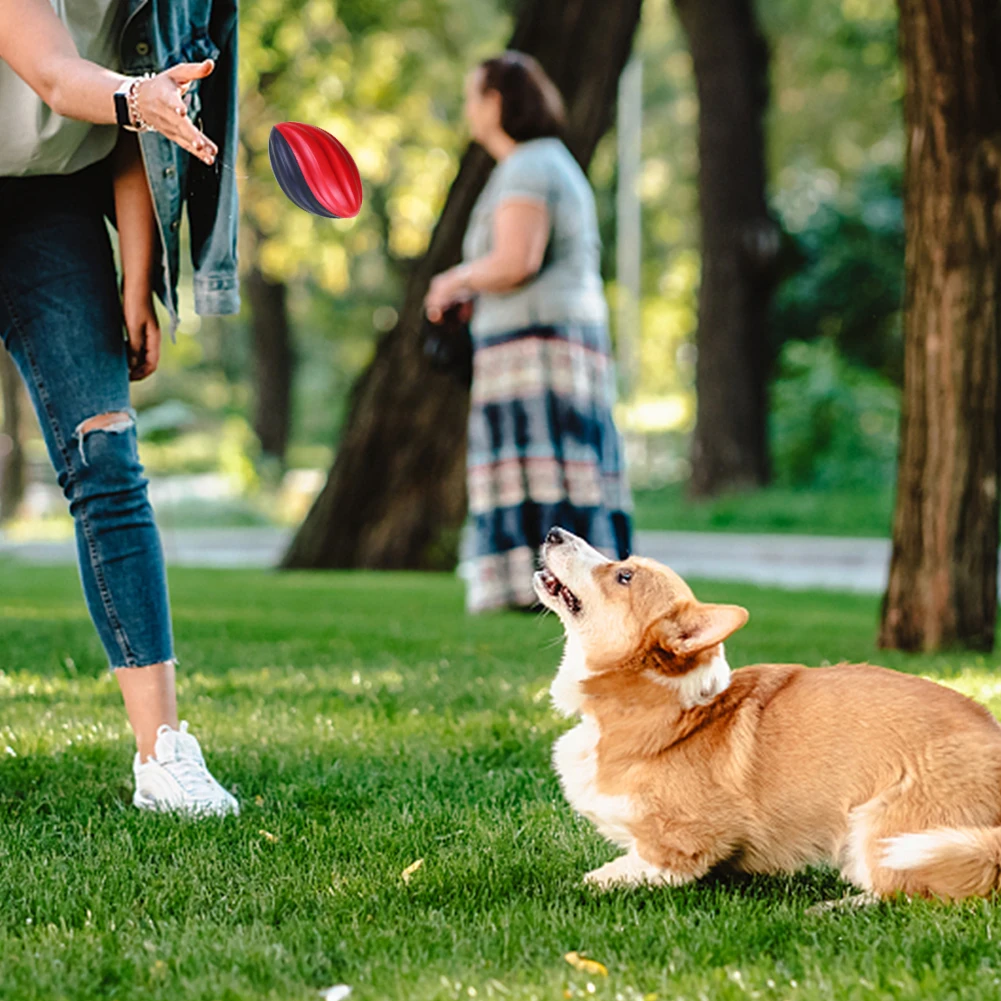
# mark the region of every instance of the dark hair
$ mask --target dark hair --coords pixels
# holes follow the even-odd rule
[[[496,91],[501,97],[501,127],[516,143],[544,137],[562,137],[565,126],[565,112],[563,100],[558,89],[539,64],[532,56],[516,51],[507,51],[501,55],[482,62],[481,92]]]

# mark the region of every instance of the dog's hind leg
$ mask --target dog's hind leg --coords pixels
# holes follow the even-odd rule
[[[1001,832],[996,801],[978,788],[964,796],[954,787],[952,796],[944,795],[905,775],[886,791],[852,811],[842,854],[842,876],[862,889],[884,898],[899,894],[957,898],[987,894],[998,888],[1001,866]]]
[[[880,903],[881,899],[879,895],[870,891],[848,895],[840,899],[824,901],[813,905],[806,909],[805,914],[810,915],[817,915],[837,911],[854,910]]]
[[[887,874],[880,864],[883,855],[882,840],[893,830],[900,830],[900,816],[914,811],[914,781],[904,774],[898,781],[878,795],[855,808],[849,813],[847,831],[838,853],[838,860],[842,877],[862,891],[839,900],[827,901],[809,908],[808,913],[814,914],[835,909],[863,906],[899,892],[913,893],[914,889],[901,874],[894,874],[894,879],[886,879]]]

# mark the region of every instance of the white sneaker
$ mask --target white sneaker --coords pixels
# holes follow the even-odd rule
[[[132,803],[138,808],[157,811],[180,812],[195,815],[214,815],[239,814],[239,805],[236,799],[220,785],[208,770],[199,744],[196,738],[188,733],[188,721],[181,721],[179,730],[174,730],[164,723],[158,728],[153,757],[141,763],[139,753],[135,755],[133,769],[136,787]]]

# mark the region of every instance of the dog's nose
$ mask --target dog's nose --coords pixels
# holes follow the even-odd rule
[[[547,544],[553,546],[561,544],[565,541],[565,535],[562,529],[553,526],[548,532],[545,540]]]

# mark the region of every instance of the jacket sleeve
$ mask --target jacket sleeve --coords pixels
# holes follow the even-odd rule
[[[190,228],[192,261],[194,268],[194,302],[196,311],[200,316],[239,313],[240,303],[237,269],[237,241],[239,213],[236,179],[236,162],[238,142],[237,56],[237,0],[213,0],[209,33],[219,52],[213,74],[199,82],[200,128],[219,147],[219,154],[214,165],[207,166],[191,156],[187,188],[187,205]]]

